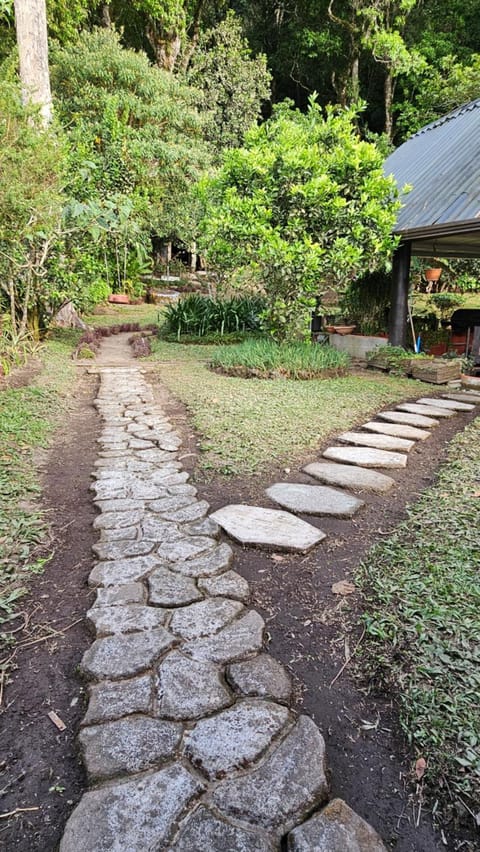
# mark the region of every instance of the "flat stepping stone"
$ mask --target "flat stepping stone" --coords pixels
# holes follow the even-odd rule
[[[262,547],[305,553],[325,538],[325,533],[304,521],[285,511],[253,507],[242,504],[236,504],[223,507],[210,515],[224,530],[231,537],[243,545]]]
[[[278,839],[306,817],[310,811],[328,798],[328,787],[325,775],[325,744],[317,727],[309,717],[300,716],[294,728],[259,768],[251,770],[240,777],[219,782],[210,794],[213,805],[223,814],[234,817],[255,827],[260,826],[276,833]]]
[[[362,424],[360,428],[382,435],[387,435],[395,437],[409,439],[413,441],[422,440],[426,440],[431,434],[429,431],[406,425],[373,421]]]
[[[97,595],[93,607],[99,607],[122,606],[128,604],[140,604],[145,603],[145,590],[142,583],[135,582],[133,583],[127,583],[123,585],[114,585],[97,589]]]
[[[153,571],[148,578],[149,594],[149,599],[152,604],[168,607],[187,605],[203,599],[203,596],[197,587],[194,579],[180,575],[161,565]]]
[[[180,561],[168,565],[169,569],[182,575],[194,578],[209,577],[217,575],[226,570],[230,565],[233,558],[233,552],[230,546],[226,543],[222,543],[206,554],[188,561]]]
[[[230,570],[220,575],[215,577],[200,579],[198,582],[198,588],[213,597],[227,597],[242,601],[248,600],[250,596],[250,592],[248,583],[243,577],[233,570]]]
[[[84,654],[80,666],[83,673],[87,676],[96,679],[115,679],[134,676],[145,671],[166,651],[172,647],[176,640],[174,636],[163,628],[129,634],[119,634],[101,639],[97,639]]]
[[[257,611],[248,611],[247,613],[228,625],[213,636],[195,640],[185,643],[182,650],[187,655],[196,660],[223,663],[233,662],[250,656],[262,650],[265,623]]]
[[[273,852],[276,848],[266,839],[254,833],[222,820],[206,807],[200,806],[194,812],[183,824],[177,839],[169,848],[173,852],[193,852],[193,850],[204,850],[210,852],[227,852],[235,850],[235,852]]]
[[[303,824],[298,826],[288,835],[288,852],[387,852],[382,840],[370,825],[360,817],[341,799],[334,799],[318,814],[313,816]]]
[[[122,606],[108,606],[104,607],[98,606],[92,607],[86,614],[87,622],[95,629],[97,636],[103,636],[121,633],[130,633],[153,629],[164,625],[168,614],[166,610],[150,606],[134,604],[130,604]]]
[[[90,573],[88,580],[89,586],[116,586],[134,583],[144,579],[155,567],[159,565],[159,560],[151,555],[142,557],[112,561],[98,564]]]
[[[350,518],[364,505],[364,501],[340,491],[327,487],[293,483],[277,483],[266,489],[266,494],[274,501],[293,512],[300,514],[325,515],[342,518]]]
[[[217,544],[214,538],[203,536],[186,536],[175,541],[169,541],[165,542],[158,548],[157,553],[160,558],[169,562],[175,562],[192,559],[203,554],[207,551],[212,550]]]
[[[394,452],[410,452],[415,445],[414,441],[382,434],[376,435],[367,435],[360,432],[346,432],[338,435],[338,440],[346,443]]]
[[[442,394],[442,398],[450,400],[475,404],[480,404],[480,394],[473,392],[457,393],[456,395],[455,393]]]
[[[395,484],[395,480],[384,474],[374,471],[350,465],[321,462],[314,462],[304,467],[303,471],[309,475],[323,482],[357,491],[371,491],[381,493],[387,493]]]
[[[186,735],[184,741],[184,753],[191,763],[211,780],[222,778],[240,769],[248,766],[262,755],[290,718],[289,710],[281,705],[266,701],[250,699],[246,699],[207,719],[200,720]]]
[[[88,778],[91,783],[120,775],[131,774],[151,768],[157,767],[173,755],[183,733],[183,725],[149,718],[145,716],[137,716],[84,728],[79,735],[79,741]]]
[[[165,848],[174,827],[191,801],[198,798],[203,791],[202,783],[177,762],[166,769],[134,779],[109,785],[84,794],[68,821],[60,846],[60,852],[88,852],[104,850],[111,852]]]
[[[475,405],[469,404],[465,402],[450,400],[442,398],[421,398],[417,400],[417,404],[422,404],[433,405],[437,407],[450,409],[458,411],[470,411],[475,409]]]
[[[227,669],[226,677],[237,693],[247,696],[253,697],[270,698],[277,701],[288,703],[291,698],[292,690],[292,681],[287,671],[283,665],[268,654],[259,654],[252,659],[242,662],[231,664]]]
[[[395,407],[400,411],[405,411],[412,414],[430,416],[430,414],[436,418],[449,418],[454,416],[456,412],[448,409],[436,407],[432,405],[420,405],[416,403],[403,403]]]
[[[389,452],[372,448],[352,447],[330,447],[322,453],[323,457],[343,463],[359,466],[366,468],[379,468],[395,469],[407,467],[407,458],[404,454]]]
[[[164,660],[158,668],[158,679],[157,694],[159,715],[166,718],[177,720],[188,720],[202,717],[225,708],[233,703],[233,696],[221,677],[221,668],[216,664],[209,661],[197,661],[183,655],[177,651],[172,651]]]
[[[150,674],[119,681],[104,681],[98,684],[92,684],[89,688],[89,701],[87,713],[82,721],[82,725],[86,725],[113,720],[136,713],[145,714],[149,713],[153,697],[152,678]]]
[[[244,610],[243,604],[238,601],[221,598],[208,598],[208,599],[177,609],[170,620],[169,629],[183,639],[190,640],[217,633],[229,623]]]
[[[377,413],[377,417],[381,419],[395,424],[408,425],[416,427],[429,429],[438,425],[439,425],[439,421],[432,417],[428,417],[418,414],[417,415],[396,410],[398,411],[385,411]]]

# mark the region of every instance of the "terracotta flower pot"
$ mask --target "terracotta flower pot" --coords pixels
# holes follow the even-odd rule
[[[442,269],[440,268],[429,268],[424,270],[424,274],[427,281],[431,281],[433,282],[438,281],[441,275]]]
[[[116,294],[111,294],[108,298],[109,303],[120,304],[130,304],[130,299],[128,294],[122,293]]]

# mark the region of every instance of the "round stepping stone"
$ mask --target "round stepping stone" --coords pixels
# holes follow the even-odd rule
[[[60,852],[88,852],[104,850],[111,852],[125,852],[129,850],[145,850],[165,847],[175,825],[191,801],[197,798],[203,791],[203,785],[177,762],[166,769],[131,780],[109,785],[84,794],[68,821],[60,846]]]
[[[417,400],[418,404],[434,405],[436,407],[451,409],[459,411],[469,411],[474,410],[475,406],[467,403],[441,398],[421,398]]]
[[[326,537],[324,532],[287,512],[239,504],[222,507],[210,516],[224,529],[224,531],[240,544],[306,553]]]
[[[236,572],[232,569],[219,576],[201,579],[198,582],[199,589],[212,596],[225,597],[236,599],[242,601],[248,600],[250,596],[248,582]]]
[[[333,799],[320,813],[316,814],[304,823],[293,830],[288,836],[288,852],[387,852],[386,848],[378,835],[370,825],[353,811],[346,803],[339,799]]]
[[[203,595],[196,586],[195,581],[191,578],[182,576],[170,570],[163,566],[155,569],[150,575],[148,579],[149,591],[149,599],[151,603],[166,607],[181,606],[203,599]]]
[[[455,415],[456,412],[451,410],[435,407],[432,405],[421,405],[414,403],[404,403],[396,406],[396,410],[403,411],[413,414],[429,416],[431,415],[436,418],[449,418]]]
[[[385,411],[377,413],[377,417],[383,420],[397,424],[406,425],[428,429],[433,427],[439,425],[439,421],[429,416],[417,415],[411,414],[396,410],[398,411]]]
[[[158,669],[158,682],[157,691],[159,715],[168,718],[176,720],[183,720],[194,719],[205,716],[229,706],[233,700],[232,694],[226,686],[221,677],[221,670],[218,665],[207,661],[197,661],[182,655],[177,650],[168,654]]]
[[[407,455],[368,448],[354,447],[331,447],[324,451],[322,455],[326,458],[343,463],[350,464],[367,468],[384,468],[395,469],[407,467]]]
[[[274,501],[293,512],[300,514],[325,515],[350,518],[364,505],[363,501],[344,492],[323,486],[315,486],[293,483],[277,483],[266,489],[266,494]]]
[[[415,445],[413,441],[387,435],[365,435],[364,433],[352,432],[347,432],[339,435],[337,439],[343,442],[360,446],[365,446],[388,451],[409,452]]]
[[[123,719],[85,728],[79,733],[79,741],[86,770],[90,782],[102,780],[120,775],[130,774],[155,767],[173,755],[183,733],[183,725],[152,719],[145,716],[136,716],[131,718]]]
[[[186,640],[193,639],[214,634],[224,627],[244,609],[243,604],[237,601],[221,598],[210,598],[176,610],[171,618],[169,629],[174,633],[179,635]]]
[[[329,484],[347,488],[356,491],[371,491],[380,493],[384,493],[390,490],[395,484],[395,480],[388,476],[374,471],[349,465],[341,464],[330,464],[326,462],[317,462],[309,464],[303,468],[304,472],[313,477],[321,481]]]
[[[210,852],[227,852],[231,850],[237,852],[274,852],[274,846],[266,839],[244,829],[220,819],[204,806],[199,806],[183,825],[177,839],[169,848],[173,852],[193,852],[193,850],[204,850]]]
[[[431,433],[425,430],[416,428],[412,426],[396,424],[392,424],[373,421],[361,425],[362,429],[383,435],[389,435],[394,437],[405,438],[414,441],[420,440],[422,441],[427,439]]]
[[[291,678],[283,665],[268,654],[260,654],[250,660],[231,664],[227,670],[227,680],[237,692],[246,696],[268,698],[287,703],[291,698],[292,688]]]
[[[475,404],[480,404],[480,395],[473,392],[457,393],[456,395],[455,393],[442,394],[442,397],[445,399]]]
[[[284,706],[265,701],[247,699],[207,719],[199,721],[191,731],[186,734],[184,742],[184,752],[187,758],[211,780],[224,777],[241,768],[245,768],[260,757],[289,720],[289,711]]]

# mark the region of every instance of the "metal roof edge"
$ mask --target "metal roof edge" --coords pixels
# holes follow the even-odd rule
[[[419,226],[418,228],[400,229],[398,230],[394,229],[393,234],[399,236],[403,239],[417,239],[435,237],[449,236],[454,234],[473,233],[480,230],[480,218],[458,222],[448,222],[430,226]]]

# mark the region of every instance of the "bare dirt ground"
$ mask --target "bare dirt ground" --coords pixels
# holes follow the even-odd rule
[[[331,593],[332,582],[351,577],[352,570],[376,539],[390,532],[404,516],[405,505],[431,483],[451,436],[471,418],[470,413],[441,424],[426,443],[413,450],[408,470],[394,474],[402,483],[390,497],[367,495],[367,505],[354,522],[329,519],[313,520],[329,537],[308,557],[281,555],[235,547],[235,568],[251,582],[253,604],[266,618],[271,653],[285,663],[294,674],[298,709],[311,714],[326,738],[333,795],[340,796],[369,821],[396,852],[435,852],[468,848],[465,835],[443,839],[434,829],[426,807],[419,815],[418,799],[410,799],[406,783],[410,767],[400,735],[392,696],[380,698],[367,695],[352,677],[348,665],[331,688],[330,684],[344,663],[346,641],[352,651],[361,635],[360,626],[351,631],[352,615],[344,613],[345,599]],[[5,691],[0,736],[0,849],[19,852],[55,852],[67,819],[86,785],[74,738],[85,710],[85,685],[77,675],[77,665],[92,639],[82,619],[93,598],[86,581],[92,566],[93,521],[95,513],[89,489],[100,422],[92,405],[97,377],[84,374],[75,391],[77,405],[57,437],[44,471],[44,503],[51,520],[55,554],[42,576],[34,579],[19,627],[20,644],[12,678]],[[279,480],[310,481],[298,471],[270,470],[268,476],[206,482],[194,471],[197,441],[183,408],[160,387],[156,390],[176,428],[184,434],[183,463],[193,473],[201,494],[215,508],[233,501],[271,505],[262,489]],[[61,733],[47,717],[53,709],[67,726]]]

